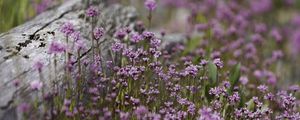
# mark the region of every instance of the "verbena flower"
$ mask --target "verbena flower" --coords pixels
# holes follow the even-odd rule
[[[200,109],[198,113],[199,113],[200,117],[199,115],[199,119],[198,117],[197,120],[223,120],[223,119],[220,115],[219,113],[213,111],[211,108],[207,107],[204,107]]]
[[[34,90],[39,90],[43,87],[43,83],[37,80],[35,80],[31,82],[30,85],[31,89]]]
[[[155,10],[157,6],[157,4],[155,0],[145,0],[144,4],[147,9],[151,11]]]
[[[35,61],[34,68],[39,72],[41,72],[44,65],[41,61],[37,61],[36,63]]]
[[[69,22],[65,22],[60,29],[61,32],[65,34],[65,36],[71,36],[73,32],[74,34],[75,30],[75,29],[73,24]]]
[[[90,17],[94,17],[98,16],[99,13],[96,7],[94,6],[90,6],[86,11],[86,15]]]
[[[53,40],[51,44],[50,45],[48,52],[51,54],[55,54],[62,53],[66,50],[66,46],[61,43],[57,42]]]
[[[144,106],[138,106],[134,112],[134,114],[138,117],[136,118],[141,119],[148,113],[148,109]]]
[[[94,37],[97,41],[98,40],[103,36],[105,31],[104,32],[104,28],[100,27],[101,28],[95,28],[93,32]]]
[[[231,104],[238,104],[240,100],[240,98],[238,92],[234,92],[233,95],[232,95],[228,97],[230,105]]]
[[[258,88],[258,90],[264,93],[268,90],[268,87],[265,85],[260,85],[256,88]]]
[[[131,39],[130,40],[135,43],[137,43],[143,40],[143,39],[142,35],[137,34],[139,33],[134,33],[132,34],[131,35]]]

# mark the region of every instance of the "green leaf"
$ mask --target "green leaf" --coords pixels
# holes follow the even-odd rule
[[[229,92],[230,90],[230,94],[233,90],[234,86],[236,86],[239,80],[240,76],[240,69],[241,65],[239,62],[238,65],[237,63],[231,71],[230,70],[230,74],[229,78],[231,86]]]
[[[201,37],[195,37],[187,41],[186,47],[184,51],[183,50],[183,55],[186,55],[191,52],[194,51],[201,42],[201,40],[202,42]]]
[[[253,99],[249,100],[246,104],[248,105],[247,108],[249,110],[254,110],[255,107],[254,100]]]
[[[218,74],[217,71],[217,66],[213,63],[210,61],[208,64],[208,75],[209,81],[212,87],[216,86],[218,82],[218,76],[217,78]]]

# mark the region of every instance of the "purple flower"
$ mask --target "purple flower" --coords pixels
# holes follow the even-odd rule
[[[223,120],[223,119],[220,115],[219,113],[213,111],[211,108],[207,107],[204,107],[200,109],[198,113],[199,113],[200,117],[196,120]]]
[[[130,116],[131,115],[127,112],[120,112],[120,120],[129,120]]]
[[[217,96],[215,97],[220,97],[220,96],[225,94],[226,92],[225,88],[223,87],[213,87],[215,88],[211,88],[209,91],[209,94],[212,95]]]
[[[264,97],[264,99],[272,101],[273,99],[274,101],[274,95],[271,93],[267,93]]]
[[[86,45],[84,41],[83,40],[79,40],[75,42],[76,48],[78,50],[82,50],[86,49]]]
[[[37,71],[38,69],[38,72],[41,72],[44,65],[41,61],[37,61],[36,63],[35,61],[34,67]]]
[[[196,24],[195,27],[196,30],[201,32],[208,29],[209,28],[208,24]]]
[[[300,89],[299,85],[293,85],[289,87],[289,91],[290,90],[295,92],[300,90]]]
[[[200,65],[203,66],[207,65],[208,63],[208,61],[206,60],[201,60]]]
[[[270,10],[272,6],[272,0],[251,0],[250,3],[251,7],[250,5],[252,11],[255,13],[262,13],[266,12]]]
[[[104,32],[104,28],[100,27],[101,28],[95,28],[93,32],[94,37],[97,41],[98,40],[103,36],[105,31]]]
[[[143,35],[144,39],[151,40],[153,37],[154,39],[155,34],[153,32],[145,31],[144,31],[142,35]]]
[[[242,85],[246,85],[248,82],[248,77],[246,76],[241,76],[239,80],[240,81]]]
[[[79,31],[77,31],[73,33],[72,32],[71,37],[75,42],[81,39],[81,36]]]
[[[112,44],[112,48],[111,46],[112,51],[117,52],[121,51],[122,48],[123,50],[124,46],[123,44],[119,42],[114,42],[116,43]]]
[[[94,17],[98,15],[99,14],[97,8],[93,6],[91,6],[87,9],[86,14],[86,15],[90,17]]]
[[[48,51],[50,54],[56,54],[64,52],[66,50],[66,46],[62,44],[55,41],[51,41],[53,42],[51,43]]]
[[[126,30],[124,28],[122,29],[117,30],[116,34],[115,32],[116,37],[120,40],[122,40],[127,34]]]
[[[273,28],[270,34],[271,34],[271,36],[277,41],[275,42],[280,42],[284,39],[283,38],[281,34],[278,29],[274,28]]]
[[[155,0],[146,0],[144,3],[145,6],[148,10],[153,11],[157,6],[157,4]]]
[[[234,92],[233,95],[232,95],[228,97],[229,101],[229,103],[233,105],[238,103],[240,99],[238,92]]]
[[[13,85],[16,87],[18,87],[20,84],[20,80],[18,79],[16,79],[13,81]]]
[[[64,99],[64,106],[70,106],[71,104],[71,100],[67,99]]]
[[[73,24],[69,22],[65,22],[62,26],[60,30],[60,31],[66,35],[67,36],[69,36],[75,32],[74,25]]]
[[[24,113],[25,112],[29,112],[30,108],[30,105],[27,103],[24,102],[19,105],[18,106],[18,110]]]
[[[224,65],[220,58],[217,58],[213,60],[213,62],[218,68],[222,68]]]
[[[184,71],[185,76],[186,75],[190,75],[195,76],[198,74],[198,66],[194,65],[189,65],[191,66],[186,67]]]
[[[264,85],[260,85],[256,88],[258,88],[258,90],[264,93],[265,92],[268,90],[268,86]]]
[[[35,9],[37,13],[38,14],[39,14],[43,12],[49,8],[53,1],[54,2],[53,0],[52,0],[43,0],[40,2],[35,4]]]
[[[160,46],[161,40],[159,39],[153,38],[155,39],[151,39],[150,42],[151,46],[155,48],[158,48]]]
[[[136,118],[141,119],[148,113],[148,109],[144,106],[138,106],[134,112],[134,114],[138,117]]]
[[[43,84],[43,83],[37,80],[35,80],[31,82],[30,85],[31,89],[34,90],[40,90],[42,88]]]
[[[135,43],[137,43],[142,40],[143,40],[143,36],[142,36],[137,33],[133,33],[132,35],[131,33],[131,39],[130,40]]]

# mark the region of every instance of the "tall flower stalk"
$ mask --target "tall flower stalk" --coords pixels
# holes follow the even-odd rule
[[[91,37],[92,45],[91,50],[92,48],[93,62],[95,58],[95,45],[93,30],[94,32],[95,24],[94,26],[95,19],[99,14],[97,8],[95,6],[91,6],[87,9],[86,13],[86,17],[87,16],[91,18]]]
[[[157,5],[155,0],[146,0],[144,4],[145,6],[149,11],[148,17],[147,18],[149,23],[149,27],[148,25],[149,29],[151,27],[152,13],[155,9],[156,9]]]

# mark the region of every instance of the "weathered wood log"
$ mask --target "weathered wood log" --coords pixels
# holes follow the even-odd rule
[[[6,120],[13,119],[20,119],[20,115],[18,113],[15,105],[23,101],[28,101],[32,100],[29,95],[30,91],[28,86],[31,81],[40,79],[40,75],[46,78],[45,84],[48,85],[55,76],[60,76],[63,72],[57,72],[60,74],[55,75],[51,61],[53,60],[53,56],[47,53],[49,44],[54,40],[64,41],[65,37],[59,31],[60,26],[65,22],[70,22],[75,25],[76,29],[81,32],[82,37],[87,44],[87,48],[81,55],[79,59],[89,54],[91,47],[90,42],[90,22],[84,16],[86,6],[82,4],[80,0],[69,0],[60,6],[45,12],[37,16],[37,17],[30,21],[13,29],[6,33],[0,34],[0,109],[0,119]],[[116,29],[126,26],[132,26],[137,16],[134,8],[128,7],[123,7],[119,5],[111,5],[107,7],[103,3],[97,4],[102,14],[97,19],[97,26],[104,27],[107,32],[106,35],[102,41],[101,49],[103,49],[103,56],[108,55],[106,50],[109,46],[110,42],[112,42],[111,38]],[[32,67],[36,61],[42,61],[45,66],[41,74]],[[59,71],[62,71],[64,63],[63,56],[57,56],[58,60],[58,64],[57,67]],[[19,87],[15,87],[13,81],[18,79],[21,82]]]

